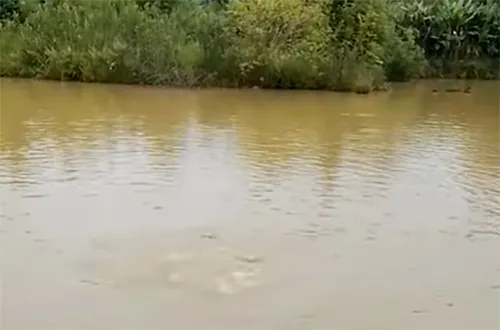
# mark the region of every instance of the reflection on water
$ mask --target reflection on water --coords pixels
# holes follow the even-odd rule
[[[397,86],[390,92],[366,96],[315,92],[236,90],[183,90],[10,80],[1,80],[0,200],[2,204],[3,320],[8,329],[77,328],[164,328],[168,326],[185,329],[326,328],[494,328],[499,325],[497,315],[500,274],[500,206],[499,103],[497,82],[474,82],[471,94],[432,94],[436,82]]]

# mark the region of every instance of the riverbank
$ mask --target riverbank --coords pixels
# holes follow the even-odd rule
[[[117,0],[95,1],[69,0],[30,0],[20,3],[16,0],[10,0],[10,8],[5,3],[1,9],[0,76],[63,80],[180,86],[184,87],[205,86],[279,88],[288,89],[320,89],[362,92],[386,88],[388,82],[433,77],[499,79],[500,6],[492,1],[444,1],[420,5],[415,1],[364,0],[328,1],[278,0],[270,2],[256,0],[212,1]]]

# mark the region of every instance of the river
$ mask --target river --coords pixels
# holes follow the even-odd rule
[[[497,329],[500,325],[500,223],[499,82],[471,82],[471,93],[442,93],[446,86],[464,82],[428,81],[394,86],[389,92],[360,95],[310,91],[200,90],[1,79],[0,195],[2,296],[1,305],[2,330],[177,329],[243,329]]]

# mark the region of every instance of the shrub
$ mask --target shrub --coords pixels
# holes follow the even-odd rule
[[[389,0],[325,0],[325,8],[329,15],[329,23],[333,31],[332,40],[334,47],[344,49],[345,58],[342,62],[346,62],[341,79],[343,85],[348,81],[352,84],[361,84],[363,89],[381,86],[386,78],[397,80],[407,80],[418,76],[422,70],[423,64],[423,57],[419,48],[415,43],[408,29],[398,27],[396,23],[397,13],[396,7]]]
[[[7,20],[12,18],[19,13],[20,7],[19,0],[0,0],[0,21]]]
[[[57,4],[45,5],[28,17],[24,24],[11,24],[3,28],[5,37],[1,45],[8,55],[0,64],[0,74],[5,75],[33,76],[51,79],[69,79],[74,80],[158,84],[162,83],[178,85],[192,84],[196,77],[196,67],[199,61],[200,51],[197,41],[189,40],[184,31],[178,29],[174,21],[161,14],[154,7],[143,12],[134,2],[123,0],[106,1],[62,0]]]
[[[315,88],[321,85],[320,80],[324,77],[320,69],[327,58],[330,30],[327,23],[327,18],[318,4],[304,4],[302,0],[277,0],[273,1],[257,0],[235,0],[229,3],[227,10],[227,22],[224,32],[231,45],[225,52],[225,60],[229,65],[233,74],[233,79],[240,85],[257,85],[265,87],[298,88]]]
[[[184,3],[186,1],[180,0],[135,0],[138,5],[143,9],[147,7],[155,7],[161,11],[167,12],[171,12],[174,8]]]

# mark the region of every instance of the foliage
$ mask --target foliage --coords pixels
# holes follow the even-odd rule
[[[19,12],[20,8],[19,0],[0,0],[0,21],[1,21],[13,18]]]
[[[397,8],[388,0],[325,0],[326,9],[329,14],[329,24],[333,30],[332,38],[333,44],[338,48],[345,49],[353,57],[353,61],[362,65],[354,67],[355,71],[359,67],[369,72],[362,73],[371,85],[379,85],[381,80],[388,78],[392,80],[407,80],[418,76],[422,70],[424,60],[420,50],[415,44],[413,37],[408,29],[396,24]]]
[[[24,0],[0,0],[0,76],[16,76],[71,80],[191,86],[197,85],[256,86],[267,88],[315,88],[367,92],[374,89],[384,88],[386,81],[407,80],[425,75],[429,76],[458,74],[465,77],[499,77],[500,5],[494,0],[273,0]]]
[[[161,15],[152,8],[149,12],[142,11],[135,3],[125,0],[103,1],[69,0],[62,0],[56,5],[46,5],[41,7],[26,19],[24,24],[9,23],[3,27],[1,48],[3,56],[0,65],[0,74],[12,76],[29,76],[53,79],[64,79],[88,81],[108,81],[130,83],[165,84],[183,85],[192,84],[196,76],[195,68],[199,59],[200,48],[196,41],[189,39],[185,32],[179,29],[167,16]]]
[[[173,10],[176,7],[182,4],[186,0],[136,0],[136,3],[143,9],[147,7],[155,7],[160,10],[162,11],[169,12]]]
[[[327,22],[327,18],[322,11],[321,7],[315,4],[303,5],[302,0],[277,0],[273,1],[253,0],[235,0],[228,5],[227,12],[227,23],[223,31],[231,46],[225,52],[225,60],[232,68],[235,80],[239,83],[269,87],[296,88],[311,88],[318,87],[317,78],[321,78],[320,66],[326,60],[328,52],[328,37],[330,32]]]
[[[452,67],[463,68],[474,63],[487,63],[500,58],[500,3],[495,0],[442,0],[430,2],[425,2],[420,0],[409,1],[403,6],[398,20],[400,24],[414,30],[418,45],[424,50],[426,57],[430,59],[432,63],[439,63],[439,70],[443,73],[449,72]],[[458,73],[465,73],[461,68]]]

